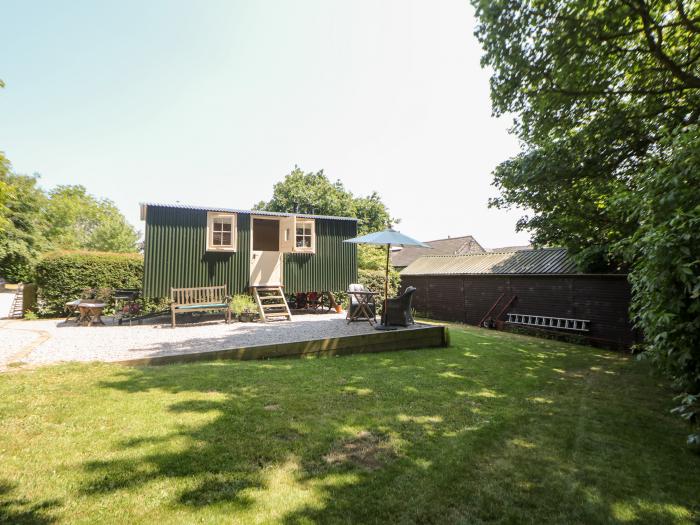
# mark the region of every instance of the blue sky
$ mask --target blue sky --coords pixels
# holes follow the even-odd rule
[[[138,229],[139,201],[176,202],[246,208],[271,195],[273,185],[296,165],[307,171],[323,170],[358,195],[377,190],[401,222],[400,230],[425,240],[472,233],[486,247],[526,243],[529,235],[513,231],[519,213],[487,209],[487,197],[495,195],[490,173],[496,165],[518,151],[518,141],[506,132],[512,121],[491,117],[487,72],[479,67],[481,51],[473,35],[473,10],[466,0],[404,1],[256,0],[242,1],[16,1],[3,3],[3,30],[0,34],[0,75],[7,87],[0,91],[0,146],[19,173],[41,173],[41,185],[84,184],[92,194],[112,199]]]

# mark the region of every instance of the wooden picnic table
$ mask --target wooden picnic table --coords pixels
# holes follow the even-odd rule
[[[98,322],[103,325],[105,324],[101,318],[103,310],[106,306],[106,303],[94,302],[86,302],[84,301],[79,303],[77,307],[80,313],[80,316],[78,320],[78,324],[87,323],[87,326],[91,326],[94,322]]]
[[[64,322],[67,323],[72,316],[78,315],[79,317],[78,307],[82,299],[77,299],[72,301],[66,302],[64,308],[67,313],[67,317],[66,317]]]
[[[368,321],[370,325],[373,325],[376,321],[369,306],[370,299],[379,294],[378,292],[364,291],[355,291],[347,290],[348,294],[355,297],[357,301],[357,307],[353,309],[352,300],[350,302],[347,315],[348,324],[354,321],[364,320]]]

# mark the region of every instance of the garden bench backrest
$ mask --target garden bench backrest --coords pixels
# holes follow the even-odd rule
[[[205,304],[222,303],[226,302],[227,293],[225,284],[224,286],[201,287],[193,288],[171,288],[171,300],[174,305],[190,305]]]

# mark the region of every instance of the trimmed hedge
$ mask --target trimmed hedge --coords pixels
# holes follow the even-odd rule
[[[143,256],[135,253],[121,253],[74,251],[60,251],[46,254],[40,259],[35,269],[36,279],[39,289],[39,313],[43,315],[59,315],[63,313],[65,303],[79,297],[85,288],[141,288],[143,276]]]

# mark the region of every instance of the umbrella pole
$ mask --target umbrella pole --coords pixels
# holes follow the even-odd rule
[[[382,324],[386,326],[387,324],[387,316],[386,316],[388,293],[389,266],[390,254],[390,250],[391,244],[388,243],[387,246],[386,263],[385,276],[384,299],[383,309],[382,316]]]

